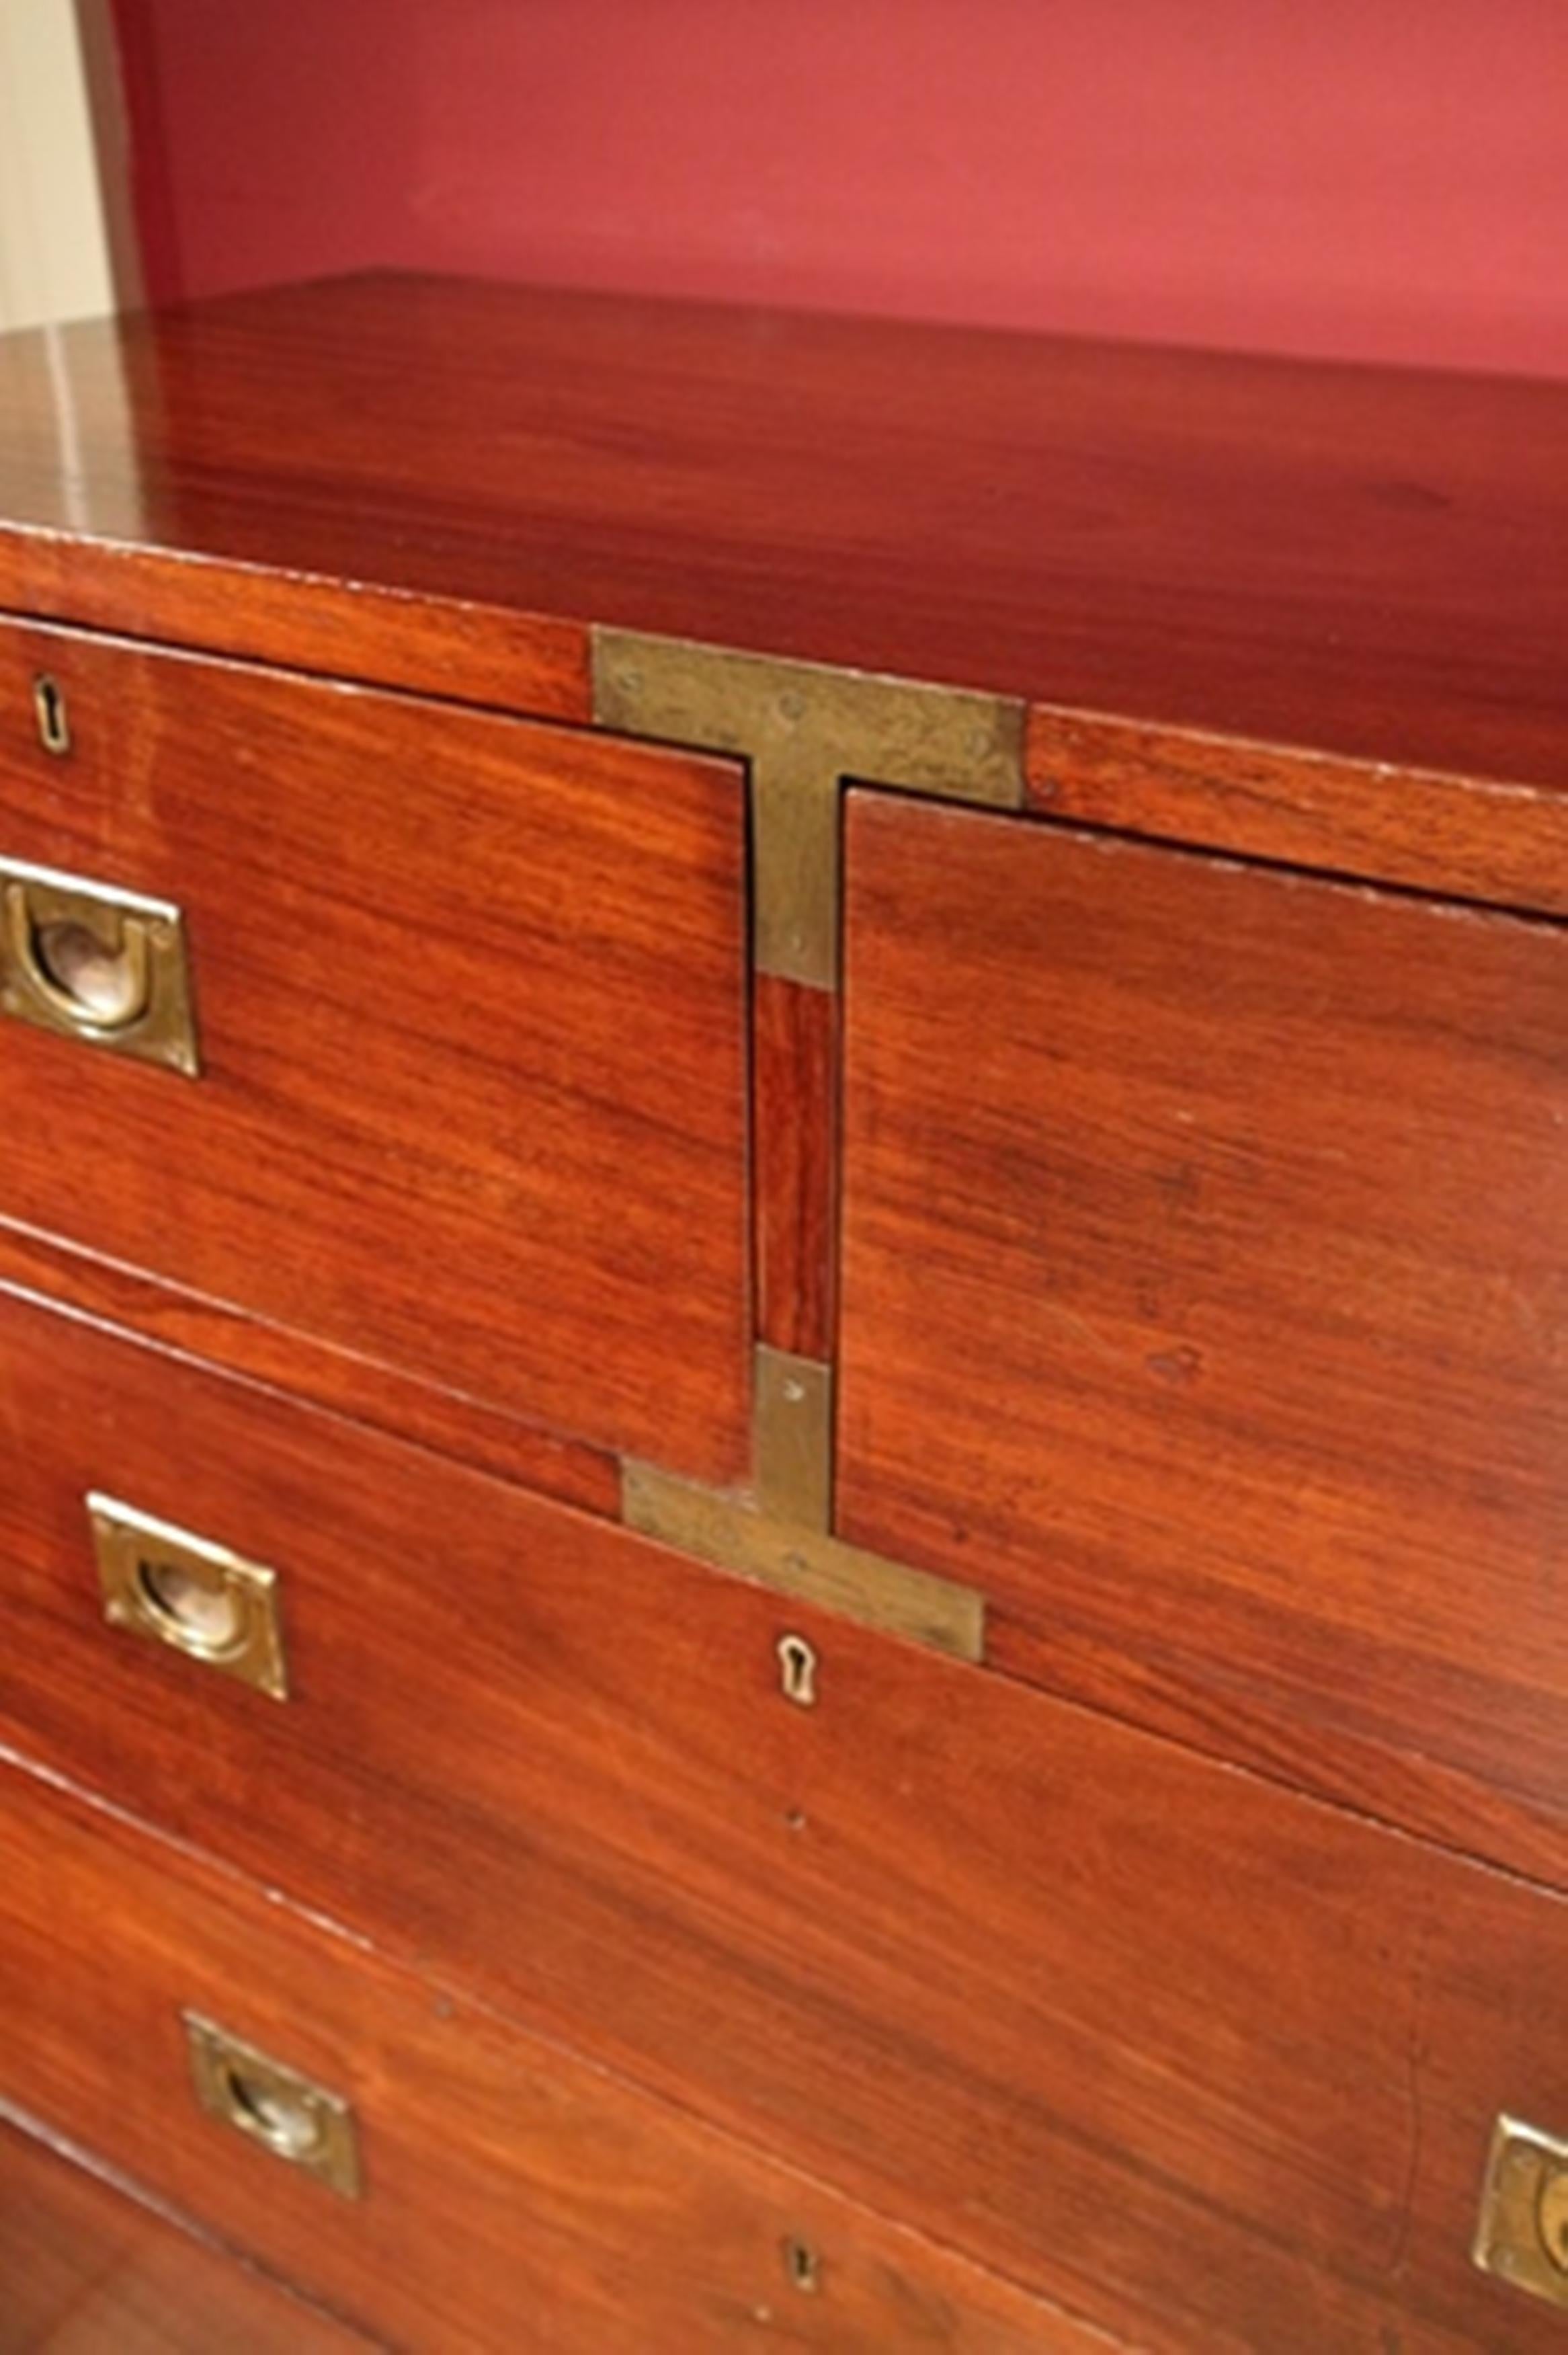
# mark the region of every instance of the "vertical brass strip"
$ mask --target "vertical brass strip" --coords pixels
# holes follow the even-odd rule
[[[1016,810],[1024,801],[1024,705],[1018,699],[599,627],[591,639],[595,719],[601,727],[653,741],[741,757],[748,762],[753,853],[752,957],[756,972],[830,992],[839,988],[842,881],[841,787],[849,779],[952,801]],[[984,1608],[979,1594],[843,1545],[832,1536],[833,1368],[758,1344],[754,1367],[754,1497],[724,1498],[643,1466],[623,1465],[623,1517],[630,1525],[705,1560],[974,1660],[983,1656]]]
[[[755,1480],[757,1508],[765,1515],[808,1529],[827,1531],[832,1519],[832,1369],[828,1364],[758,1344],[754,1358]]]

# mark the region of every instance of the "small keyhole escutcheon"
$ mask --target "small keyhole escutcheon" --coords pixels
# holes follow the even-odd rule
[[[813,1646],[804,1638],[793,1633],[780,1636],[777,1646],[783,1696],[798,1707],[815,1706],[818,1657]]]
[[[815,2249],[803,2240],[791,2236],[783,2243],[784,2265],[788,2279],[795,2290],[813,2296],[821,2286],[821,2260]]]
[[[70,739],[64,696],[57,682],[47,675],[39,675],[34,682],[34,703],[39,739],[45,750],[55,756],[64,756],[70,750]]]

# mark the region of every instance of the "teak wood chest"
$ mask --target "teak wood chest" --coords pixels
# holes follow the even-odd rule
[[[1568,2349],[1568,389],[369,276],[0,343],[0,2102],[9,2118],[191,2227],[190,2314],[232,2311],[236,2344],[658,2355],[759,2348],[1447,2355]],[[6,2179],[53,2247],[133,2212],[6,2139]],[[0,2348],[35,2344],[44,2240],[1,2232]]]

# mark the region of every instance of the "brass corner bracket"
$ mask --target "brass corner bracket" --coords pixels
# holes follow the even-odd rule
[[[599,626],[592,631],[593,709],[596,724],[626,735],[742,758],[748,763],[752,870],[752,957],[757,972],[830,992],[840,984],[841,790],[847,779],[955,802],[1013,810],[1022,806],[1024,707],[1018,699]],[[984,1599],[975,1591],[852,1546],[832,1534],[833,1373],[831,1365],[758,1344],[754,1354],[754,1483],[748,1496],[724,1496],[642,1464],[622,1464],[622,1518],[628,1526],[710,1563],[971,1662],[984,1657]]]
[[[645,1465],[628,1462],[622,1465],[622,1518],[628,1527],[720,1569],[837,1613],[865,1626],[898,1636],[975,1664],[984,1657],[984,1603],[975,1591],[852,1546],[821,1530],[774,1519],[746,1499],[718,1494]]]
[[[597,626],[592,633],[593,714],[598,724],[630,735],[744,757],[750,768],[755,889],[753,955],[757,971],[822,988],[837,986],[839,959],[840,787],[847,778],[959,802],[1016,809],[1023,803],[1023,704],[1017,699]]]
[[[758,1345],[754,1363],[754,1479],[749,1495],[722,1494],[642,1464],[622,1461],[621,1515],[627,1526],[709,1563],[857,1621],[978,1664],[984,1657],[984,1602],[976,1591],[843,1542],[832,1533],[832,1372],[828,1365]]]

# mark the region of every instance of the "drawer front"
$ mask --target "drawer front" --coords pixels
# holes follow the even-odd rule
[[[471,1472],[14,1297],[0,1295],[0,1739],[323,1913],[446,1972],[503,2010],[546,2024],[661,2092],[1139,2343],[1319,2355],[1324,2345],[1382,2355],[1388,2332],[1419,2325],[1424,2350],[1549,2345],[1534,2309],[1472,2272],[1467,2250],[1494,2115],[1513,2108],[1551,2132],[1568,2125],[1568,2056],[1538,2008],[1568,1967],[1568,1904],[1026,1688],[816,1614]],[[86,1494],[100,1492],[275,1572],[287,1698],[106,1623],[89,1530]],[[810,1646],[812,1706],[785,1696],[779,1646]]]
[[[8,2355],[374,2355],[372,2343],[177,2228],[174,2223],[9,2125],[0,2126],[0,2348]]]
[[[963,1577],[990,1595],[997,1663],[1554,1880],[1563,1877],[1568,1784],[1568,1621],[1555,1582],[1568,1543],[1568,936],[1547,925],[859,794],[850,809],[839,1528],[858,1542]]]
[[[11,1107],[0,1213],[287,1327],[609,1447],[724,1480],[746,1466],[748,1322],[745,1175],[744,791],[735,767],[477,711],[0,623],[0,856],[173,904],[182,915],[202,1073],[195,1079],[17,1020],[0,1021],[0,1091]],[[37,678],[52,681],[69,749],[47,750],[33,708]]]
[[[853,2355],[927,2348],[965,2355],[1094,2355],[1099,2336],[575,2060],[290,1914],[234,1881],[0,1767],[0,1996],[8,2029],[0,2051],[0,2094],[367,2329],[409,2350],[548,2350],[556,2355],[690,2355],[778,2342]],[[229,2038],[228,2100],[278,2099],[278,2081],[257,2076],[258,2055],[342,2105],[358,2164],[357,2196],[345,2196],[195,2098],[187,2018],[194,2012]]]

